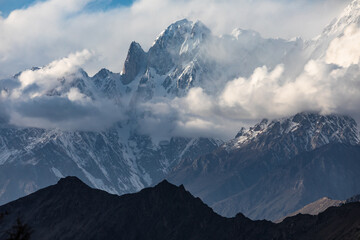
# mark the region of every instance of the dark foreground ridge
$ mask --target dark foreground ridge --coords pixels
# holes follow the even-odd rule
[[[337,208],[333,207],[318,216],[300,215],[285,219],[281,224],[276,224],[266,221],[253,221],[240,214],[233,218],[221,217],[199,199],[194,197],[182,186],[176,187],[165,180],[154,187],[145,189],[137,193],[120,196],[110,194],[103,191],[90,188],[76,177],[68,177],[62,179],[55,185],[40,190],[30,195],[7,204],[0,207],[0,213],[6,213],[0,224],[0,239],[7,239],[6,231],[12,227],[19,217],[23,223],[29,225],[32,231],[31,239],[70,239],[74,240],[87,239],[124,239],[128,240],[137,239],[175,240],[179,239],[263,239],[360,239],[360,203],[349,203]]]

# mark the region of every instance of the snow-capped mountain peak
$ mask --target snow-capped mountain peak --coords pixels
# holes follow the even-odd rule
[[[340,15],[337,19],[336,19],[324,29],[323,35],[329,36],[331,35],[338,34],[343,31],[344,31],[345,28],[351,24],[359,24],[360,22],[360,2],[359,0],[355,0],[350,3]]]
[[[159,45],[163,47],[171,46],[172,47],[177,43],[182,42],[186,37],[190,36],[194,38],[197,37],[202,37],[203,34],[208,34],[212,32],[200,21],[193,22],[186,19],[182,19],[182,20],[177,21],[169,26],[169,27],[159,34],[159,35],[156,39],[153,44],[153,47],[157,45]]]
[[[249,146],[256,149],[259,148],[281,148],[284,153],[289,152],[292,156],[291,152],[309,151],[330,143],[344,143],[354,145],[359,144],[359,135],[356,122],[351,117],[338,115],[322,115],[315,113],[300,113],[290,117],[269,121],[265,119],[249,129],[241,129],[234,140],[225,145],[228,150]]]

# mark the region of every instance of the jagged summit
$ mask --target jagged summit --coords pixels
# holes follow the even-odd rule
[[[132,82],[137,75],[143,70],[144,72],[146,65],[146,54],[138,42],[133,41],[130,46],[127,57],[125,61],[122,73],[122,83],[126,85]]]

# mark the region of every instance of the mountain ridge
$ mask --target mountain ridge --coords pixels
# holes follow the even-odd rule
[[[266,221],[252,221],[240,213],[233,218],[224,218],[215,213],[198,198],[193,197],[183,186],[175,186],[166,181],[162,181],[154,187],[144,189],[137,193],[120,196],[112,195],[106,192],[88,187],[76,177],[67,177],[62,179],[55,185],[45,188],[25,197],[7,204],[0,207],[0,212],[5,213],[0,225],[0,239],[6,239],[6,230],[15,222],[17,217],[21,217],[21,221],[29,226],[32,232],[32,238],[41,239],[140,239],[225,239],[279,239],[325,239],[350,239],[360,235],[359,229],[356,227],[359,222],[360,203],[347,204],[338,208],[331,208],[318,216],[300,215],[285,219],[281,224],[276,224]]]

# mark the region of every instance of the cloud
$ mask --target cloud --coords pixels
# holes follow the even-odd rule
[[[97,109],[93,106],[84,104],[84,105],[77,101],[73,101],[67,98],[55,96],[47,97],[46,95],[42,97],[37,97],[27,101],[21,101],[15,104],[16,111],[20,113],[25,118],[34,118],[39,119],[43,118],[53,122],[60,122],[65,121],[70,119],[72,120],[81,118],[85,118],[90,116],[99,114]]]
[[[146,104],[150,113],[142,119],[143,126],[149,126],[147,122],[152,121],[151,129],[162,129],[161,137],[167,135],[218,137],[225,139],[233,137],[237,130],[263,118],[278,118],[293,115],[299,112],[308,111],[319,112],[323,114],[343,114],[352,116],[359,122],[360,114],[358,107],[360,103],[360,64],[356,63],[346,67],[326,63],[325,59],[319,59],[308,61],[299,75],[290,77],[284,76],[285,64],[280,64],[270,71],[266,66],[256,68],[249,78],[236,78],[228,82],[217,95],[209,95],[201,88],[192,88],[185,97],[176,98],[169,102],[162,101]],[[161,115],[156,109],[162,108]],[[157,131],[153,131],[152,135],[157,135]],[[360,53],[356,56],[360,58]]]
[[[9,120],[11,124],[18,126],[25,127],[54,128],[71,131],[75,130],[88,131],[102,131],[112,126],[116,122],[124,119],[124,113],[110,101],[85,102],[74,101],[64,97],[53,96],[51,97],[44,96],[25,101],[20,101],[12,102],[12,111]]]
[[[67,78],[72,74],[77,73],[78,68],[81,66],[92,57],[92,53],[86,49],[85,50],[71,54],[67,57],[51,62],[50,64],[38,69],[34,70],[27,70],[21,73],[18,78],[20,82],[21,86],[20,90],[23,90],[30,86],[35,84],[38,88],[37,94],[42,94],[45,92],[39,92],[39,88],[42,91],[48,91],[56,87],[59,83],[59,79],[64,76],[68,77],[63,79],[69,81],[73,80],[73,78]]]
[[[116,122],[124,119],[125,114],[122,109],[110,100],[99,96],[92,81],[80,67],[94,55],[88,49],[83,51],[70,54],[66,57],[52,62],[44,67],[24,71],[14,78],[0,81],[0,85],[2,89],[0,97],[0,110],[1,122],[23,127],[58,128],[65,130],[89,130],[94,131],[103,130],[111,126]]]
[[[132,6],[112,8],[108,10],[88,11],[86,6],[94,0],[49,0],[47,1],[39,1],[25,9],[15,10],[6,18],[0,18],[0,76],[8,76],[22,70],[37,66],[42,66],[54,60],[85,48],[95,51],[98,57],[91,62],[87,62],[83,67],[92,74],[102,67],[106,67],[115,72],[120,72],[130,43],[135,40],[141,43],[145,49],[149,48],[157,35],[171,23],[182,18],[198,19],[203,22],[217,34],[223,34],[230,33],[234,28],[253,29],[259,31],[265,36],[290,38],[296,36],[310,38],[319,33],[322,29],[349,1],[331,0],[311,1],[297,0],[293,1],[277,0],[257,0],[253,1],[243,0],[212,1],[194,0],[137,0]],[[324,11],[328,14],[317,14]]]
[[[358,64],[360,59],[360,44],[353,44],[356,42],[360,42],[360,30],[355,23],[346,28],[344,35],[334,39],[331,43],[326,53],[326,63],[331,64],[336,64],[342,67],[348,67],[353,64]]]
[[[272,109],[269,99],[273,99],[277,92],[279,87],[280,78],[284,71],[284,65],[278,65],[273,71],[269,72],[266,66],[261,67],[256,69],[252,75],[249,79],[239,78],[229,82],[226,84],[225,88],[220,97],[220,106],[227,108],[241,108],[246,115],[255,114],[256,118],[259,112],[268,112],[268,109]]]

